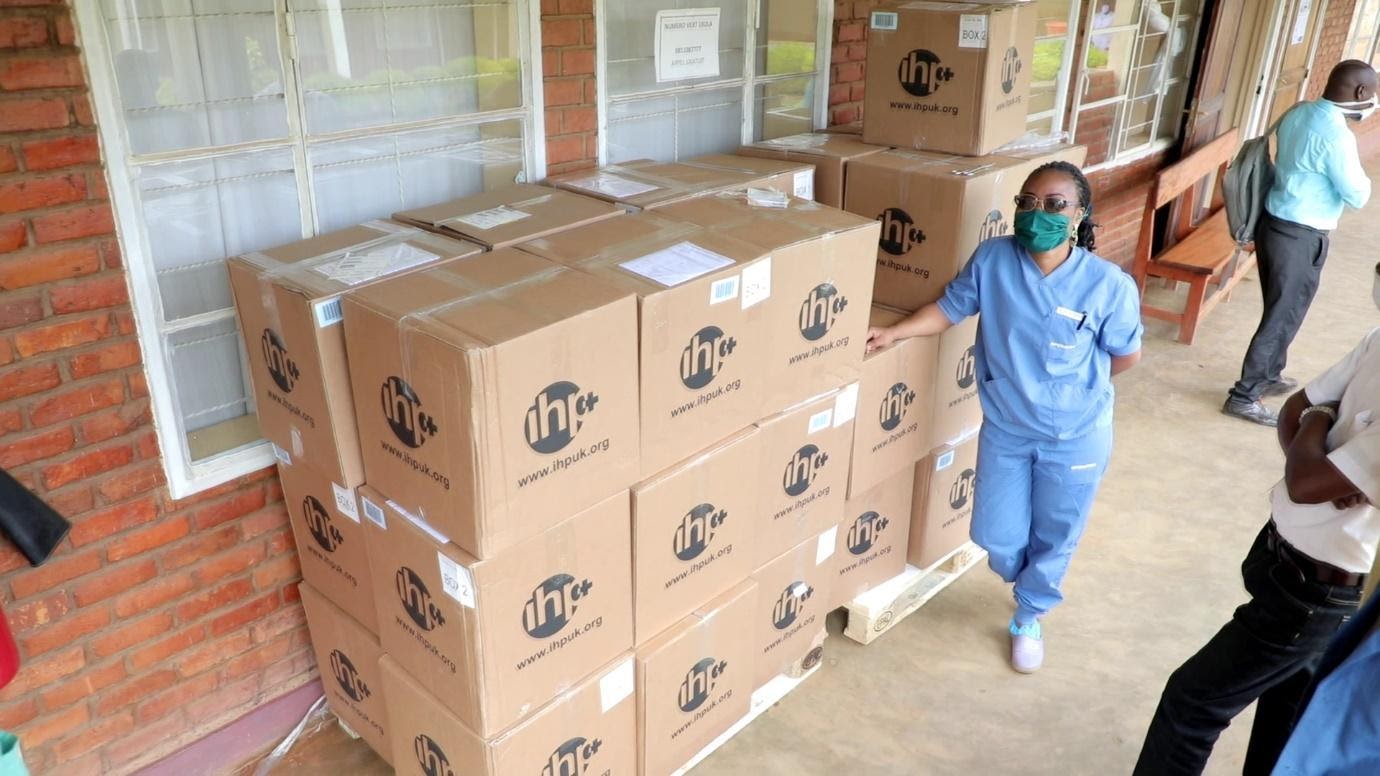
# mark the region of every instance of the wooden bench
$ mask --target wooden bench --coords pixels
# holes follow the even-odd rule
[[[1179,342],[1192,345],[1201,319],[1220,302],[1228,300],[1232,289],[1256,263],[1252,245],[1240,249],[1230,235],[1225,211],[1221,201],[1221,178],[1238,147],[1238,131],[1233,129],[1157,174],[1147,200],[1132,272],[1142,294],[1142,314],[1147,317],[1170,321],[1179,324]],[[1168,287],[1184,281],[1190,287],[1183,311],[1161,308],[1145,302],[1146,283],[1149,277],[1162,278]],[[1178,199],[1181,206],[1170,245],[1153,254],[1154,231],[1156,211]],[[1209,176],[1215,176],[1214,195],[1208,205],[1216,210],[1195,226],[1191,224],[1202,182]],[[1216,289],[1210,296],[1207,291],[1210,285]]]

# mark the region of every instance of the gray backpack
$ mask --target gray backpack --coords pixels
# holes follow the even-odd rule
[[[1245,141],[1228,167],[1223,178],[1223,191],[1229,229],[1237,245],[1242,246],[1253,241],[1257,224],[1264,210],[1266,198],[1274,180],[1274,167],[1270,152],[1269,140],[1274,135],[1285,116],[1281,116],[1264,135]]]

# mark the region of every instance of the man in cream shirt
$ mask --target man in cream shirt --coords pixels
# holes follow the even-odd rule
[[[1380,384],[1380,330],[1371,331],[1350,354],[1288,400],[1280,414],[1279,441],[1286,454],[1285,474],[1272,492],[1272,519],[1259,534],[1241,569],[1251,600],[1237,609],[1229,623],[1170,677],[1154,716],[1136,768],[1136,774],[1201,774],[1217,738],[1239,712],[1259,700],[1243,773],[1269,774],[1280,754],[1329,641],[1355,613],[1380,543]],[[1380,266],[1376,266],[1373,295],[1380,309]]]

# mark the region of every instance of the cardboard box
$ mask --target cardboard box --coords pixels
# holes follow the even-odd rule
[[[743,635],[752,632],[757,599],[757,584],[746,580],[689,615],[636,653],[641,774],[671,774],[748,713],[754,688],[753,641]]]
[[[876,251],[874,302],[911,312],[942,297],[945,286],[961,271],[981,241],[1011,233],[1015,197],[1034,165],[1030,160],[994,156],[971,159],[903,151],[889,151],[860,159],[850,165],[846,210],[877,220],[881,225]]]
[[[907,338],[865,356],[859,386],[859,415],[855,422],[848,493],[850,498],[869,490],[898,472],[909,471],[931,448],[933,411],[940,336]],[[870,324],[877,327],[894,325],[908,316],[905,312],[873,305]]]
[[[389,764],[393,763],[388,710],[379,662],[384,653],[376,636],[304,581],[299,587],[324,692],[331,710]]]
[[[625,210],[605,201],[536,185],[516,184],[508,187],[454,200],[441,204],[394,213],[395,220],[452,237],[478,243],[489,249],[511,246],[538,237],[621,215]]]
[[[482,252],[481,246],[448,239],[389,222],[375,221],[271,250],[230,258],[228,269],[249,362],[261,433],[296,462],[303,460],[345,488],[362,484],[364,479],[340,313],[340,293],[449,258],[468,256]]]
[[[862,136],[863,128],[863,122],[860,120],[844,124],[833,125],[818,131],[834,134]]]
[[[1086,162],[1087,150],[1085,146],[1069,144],[1056,144],[1022,148],[1001,148],[996,152],[1000,155],[1032,162],[1033,168],[1052,161],[1067,161],[1081,168]]]
[[[356,490],[334,483],[304,463],[288,464],[279,462],[278,473],[300,560],[302,577],[318,591],[373,633],[378,633],[378,622],[373,597],[374,587],[366,550],[366,530],[361,523]]]
[[[855,137],[843,134],[819,133],[806,133],[776,138],[741,147],[737,153],[742,156],[757,157],[812,164],[814,168],[813,200],[838,209],[843,207],[847,164],[856,159],[886,150],[884,146],[866,145]]]
[[[483,737],[492,737],[632,646],[632,600],[629,507],[627,491],[608,498],[543,533],[514,546],[495,559],[477,560],[415,517],[405,514],[370,486],[361,489],[361,503],[370,526],[370,560],[380,621],[380,639],[387,652],[449,707],[467,726]]]
[[[825,622],[831,602],[831,586],[837,569],[835,551],[838,528],[837,524],[817,536],[812,536],[757,570],[752,577],[758,586],[753,625],[755,647],[754,662],[756,678],[753,689],[758,688],[788,669],[821,642],[825,633]]]
[[[1025,133],[1038,11],[1034,7],[923,2],[889,2],[870,12],[865,81],[863,140],[867,143],[971,155],[987,154]]]
[[[639,468],[636,303],[633,295],[591,276],[509,248],[437,265],[345,296],[344,311],[363,457],[369,483],[447,535],[474,556],[487,559],[635,482]]]
[[[876,586],[902,573],[905,569],[914,490],[915,464],[891,475],[867,491],[850,498],[846,503],[843,522],[839,526],[836,546],[837,574],[832,585],[832,609],[843,605]]]
[[[745,427],[768,413],[766,373],[770,355],[765,284],[770,284],[771,261],[766,250],[698,226],[662,217],[657,212],[632,215],[526,243],[522,249],[594,275],[609,285],[638,297],[639,332],[641,476],[649,477]]]
[[[638,484],[631,490],[634,582],[634,634],[637,643],[644,643],[749,575],[756,566],[754,546],[759,523],[761,434],[754,426]]]
[[[877,224],[814,202],[792,199],[781,209],[754,206],[747,193],[735,192],[669,206],[661,212],[668,217],[694,223],[720,234],[747,242],[771,253],[771,271],[767,315],[771,358],[766,364],[768,384],[767,407],[777,411],[856,379],[861,367],[871,297]]]
[[[976,480],[978,440],[973,438],[956,447],[940,448],[916,467],[907,556],[908,563],[922,569],[933,566],[969,540]]]
[[[725,155],[712,155],[698,159],[670,163],[636,160],[601,167],[594,171],[584,170],[548,178],[545,184],[622,205],[632,209],[651,209],[724,191],[753,187],[777,190],[789,195],[796,191],[798,179],[801,187],[813,184],[813,174],[806,166],[783,163],[765,165],[734,161],[736,157]]]
[[[956,444],[976,434],[981,427],[983,416],[978,390],[975,349],[979,317],[975,316],[951,328],[939,336],[938,365],[935,371],[935,383],[933,407],[930,424],[929,445],[931,449]]]
[[[755,178],[748,186],[775,190],[787,195],[809,200],[815,199],[815,168],[812,160],[804,159],[756,158],[736,154],[710,154],[689,159],[684,163],[693,166],[702,166],[751,175]]]
[[[853,383],[759,422],[762,469],[756,487],[760,495],[755,546],[755,565],[760,566],[840,521],[844,503],[857,399],[857,384]]]
[[[573,686],[499,736],[483,737],[474,732],[425,686],[410,675],[389,655],[380,661],[390,708],[394,761],[399,774],[423,776],[567,776],[597,774],[612,776],[634,776],[638,773],[637,712],[634,690],[635,671],[632,656],[626,655],[598,671],[573,682]]]

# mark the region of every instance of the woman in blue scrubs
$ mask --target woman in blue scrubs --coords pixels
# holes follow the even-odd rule
[[[937,334],[981,312],[975,352],[984,420],[980,434],[972,540],[989,552],[989,566],[1014,587],[1016,611],[1010,623],[1013,668],[1027,674],[1043,663],[1044,645],[1040,619],[1062,600],[1061,583],[1081,535],[1111,452],[1114,391],[1110,378],[1139,362],[1142,330],[1138,289],[1128,274],[1094,253],[1091,188],[1079,168],[1066,162],[1052,162],[1033,171],[1017,197],[1013,236],[984,241],[939,301],[928,305],[894,326],[869,330],[869,351],[902,338]]]

